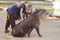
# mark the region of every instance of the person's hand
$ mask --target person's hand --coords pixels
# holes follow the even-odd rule
[[[23,18],[19,21],[23,21],[24,19]]]
[[[18,18],[19,21],[21,18]]]
[[[20,19],[23,20],[23,19],[24,18]]]

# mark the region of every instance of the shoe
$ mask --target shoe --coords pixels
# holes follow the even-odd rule
[[[5,30],[5,33],[9,33],[9,30]]]

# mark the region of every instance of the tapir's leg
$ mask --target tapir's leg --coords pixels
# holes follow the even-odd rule
[[[28,35],[29,38],[31,33],[31,32],[33,29],[34,28],[29,28]]]
[[[40,38],[41,37],[42,37],[40,33],[39,32],[39,27],[36,27],[36,30]]]
[[[16,28],[14,27],[12,31],[12,36],[17,37],[23,37],[24,36],[24,32],[22,28]]]

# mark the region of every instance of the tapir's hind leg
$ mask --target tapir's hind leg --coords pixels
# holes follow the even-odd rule
[[[14,27],[12,31],[12,36],[17,37],[23,37],[24,35],[24,33],[23,29],[19,28],[21,29],[16,29],[18,28],[14,29]]]

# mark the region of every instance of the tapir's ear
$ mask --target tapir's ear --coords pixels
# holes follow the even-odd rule
[[[44,11],[41,10],[40,12],[42,13]]]
[[[47,10],[43,9],[40,9],[42,10],[39,12],[43,13]]]
[[[45,9],[36,9],[34,10],[40,13],[46,12],[45,11]]]
[[[39,13],[43,13],[45,11],[41,10],[40,9]]]

